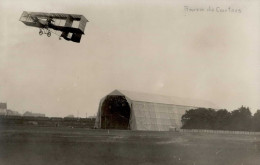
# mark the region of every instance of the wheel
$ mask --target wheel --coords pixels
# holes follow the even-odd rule
[[[39,32],[39,35],[42,35],[43,33],[43,31],[41,29]]]
[[[48,38],[49,37],[51,36],[51,32],[49,31],[47,34]]]

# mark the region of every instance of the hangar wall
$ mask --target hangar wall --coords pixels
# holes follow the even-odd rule
[[[131,118],[130,122],[131,130],[139,130],[160,131],[169,131],[170,128],[181,128],[182,124],[181,122],[181,118],[185,111],[193,108],[195,107],[186,106],[172,105],[168,104],[154,103],[147,102],[133,101],[131,111]]]

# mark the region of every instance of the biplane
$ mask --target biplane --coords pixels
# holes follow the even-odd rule
[[[41,35],[45,34],[49,37],[50,37],[52,33],[58,35],[60,39],[63,38],[66,40],[75,42],[79,43],[83,34],[84,34],[85,27],[87,22],[90,22],[82,15],[71,14],[55,13],[50,13],[34,12],[30,12],[24,11],[21,16],[19,20],[28,26],[35,27],[39,28],[39,35]],[[56,33],[58,32],[62,33],[60,34]]]

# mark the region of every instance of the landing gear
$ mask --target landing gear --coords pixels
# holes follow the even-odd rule
[[[48,29],[43,29],[45,28],[41,29],[40,28],[39,35],[46,34],[49,38],[51,35],[51,31]]]
[[[43,33],[42,28],[41,30],[40,28],[39,35],[42,35]]]
[[[49,31],[48,30],[47,36],[50,37],[51,36],[51,32]]]

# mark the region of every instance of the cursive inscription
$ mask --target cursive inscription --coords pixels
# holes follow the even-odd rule
[[[206,12],[210,12],[223,13],[242,13],[242,9],[241,8],[229,7],[231,6],[227,7],[223,7],[217,6],[216,7],[210,6],[204,8],[202,7],[196,7],[184,6],[184,8],[185,14],[190,13]]]

